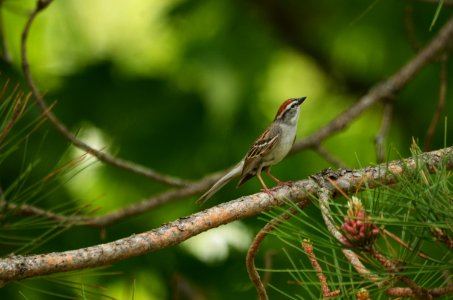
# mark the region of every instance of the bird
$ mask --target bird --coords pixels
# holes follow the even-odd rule
[[[299,98],[291,98],[284,101],[279,108],[273,121],[266,129],[256,140],[250,148],[244,158],[238,163],[225,175],[212,185],[196,202],[201,205],[209,199],[224,186],[235,177],[240,176],[237,187],[239,187],[254,176],[257,176],[265,191],[269,193],[270,191],[262,178],[261,173],[263,171],[279,185],[284,184],[270,173],[270,168],[284,159],[292,147],[295,141],[300,110],[300,105],[305,101],[306,97]]]

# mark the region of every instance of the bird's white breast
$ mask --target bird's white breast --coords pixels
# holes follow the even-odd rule
[[[296,134],[297,126],[291,126],[284,124],[280,124],[282,127],[282,131],[286,133],[281,135],[281,139],[277,144],[271,153],[264,158],[265,165],[273,165],[279,162],[287,155],[291,148],[293,144]]]

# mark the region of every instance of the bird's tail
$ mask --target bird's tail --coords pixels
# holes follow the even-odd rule
[[[232,179],[240,175],[242,171],[244,162],[242,159],[238,164],[225,175],[221,178],[207,191],[195,202],[200,205],[201,205],[206,201],[209,199]]]

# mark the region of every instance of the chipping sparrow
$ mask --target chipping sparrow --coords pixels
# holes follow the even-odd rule
[[[270,173],[270,168],[282,160],[289,152],[295,140],[300,106],[307,97],[301,98],[292,98],[285,101],[280,107],[273,122],[270,125],[258,138],[249,150],[246,155],[235,167],[219,180],[204,194],[196,202],[202,204],[225,185],[234,177],[241,176],[237,186],[238,187],[254,176],[257,176],[265,191],[270,191],[261,177],[261,172],[264,171],[279,184],[283,183]]]

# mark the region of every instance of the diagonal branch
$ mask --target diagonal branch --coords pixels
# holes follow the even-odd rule
[[[388,79],[372,87],[367,94],[363,96],[360,100],[329,123],[308,137],[298,142],[293,146],[292,153],[297,152],[303,149],[315,146],[330,136],[342,130],[366,110],[379,101],[385,99],[392,99],[394,95],[398,92],[417,74],[428,64],[434,60],[440,52],[450,46],[451,40],[453,40],[453,17],[451,17],[427,46],[417,53],[414,57],[392,76]]]
[[[45,210],[35,206],[27,204],[21,204],[9,203],[3,199],[0,199],[0,210],[5,211],[10,211],[18,215],[29,216],[35,216],[54,221],[61,223],[66,223],[71,218],[64,215]]]
[[[337,158],[326,149],[319,144],[317,144],[314,148],[315,151],[320,155],[327,161],[333,165],[338,168],[347,168],[347,166],[344,162]]]
[[[222,176],[223,172],[218,172],[208,176],[197,182],[184,187],[163,192],[162,193],[120,209],[100,216],[94,217],[78,215],[67,215],[56,213],[31,205],[9,203],[0,201],[0,209],[5,209],[13,212],[19,215],[32,215],[54,221],[62,222],[73,225],[84,225],[93,227],[104,228],[130,217],[141,214],[175,199],[181,199],[195,195],[205,190],[211,186]]]
[[[175,199],[181,199],[195,195],[205,190],[214,184],[218,179],[222,177],[224,172],[222,171],[207,176],[199,181],[181,188],[173,189],[143,200],[112,212],[99,216],[94,217],[78,215],[73,215],[67,216],[62,214],[51,212],[35,206],[10,203],[0,202],[0,208],[12,211],[19,215],[33,215],[50,220],[62,222],[73,225],[84,225],[93,227],[104,228],[128,218],[134,216],[141,214]]]
[[[156,171],[126,160],[116,158],[106,153],[93,148],[76,137],[51,111],[45,102],[42,95],[39,90],[32,77],[27,57],[27,40],[31,26],[39,13],[49,5],[53,0],[39,0],[35,9],[30,15],[23,30],[21,37],[21,49],[22,69],[27,82],[38,105],[49,121],[56,129],[59,132],[76,147],[79,148],[96,157],[99,161],[139,175],[143,176],[161,183],[176,186],[185,186],[191,183],[190,182],[176,177],[161,174]]]
[[[133,216],[137,216],[154,208],[176,199],[181,199],[195,195],[206,190],[222,177],[224,172],[218,172],[205,177],[199,181],[181,188],[166,191],[152,197],[130,205],[128,206],[95,218],[84,217],[75,219],[75,223],[98,227],[106,227]]]
[[[319,186],[314,179],[310,178],[296,182],[291,186],[282,186],[272,191],[271,195],[267,193],[259,193],[237,199],[171,222],[150,231],[138,234],[111,242],[81,249],[26,256],[12,256],[0,259],[0,287],[8,283],[8,282],[60,272],[64,272],[102,266],[176,245],[204,231],[241,219],[250,217],[271,209],[274,205],[281,205],[288,201],[299,202],[309,200],[310,195],[317,194]],[[421,164],[425,165],[430,172],[435,172],[444,166],[448,169],[453,169],[453,147],[425,153],[406,159],[398,160],[375,166],[370,166],[362,169],[352,170],[341,169],[335,172],[329,172],[329,177],[336,185],[324,186],[336,197],[333,193],[338,187],[346,193],[355,193],[358,188],[363,187],[364,179],[370,189],[385,185],[396,184],[401,176],[417,169]]]

